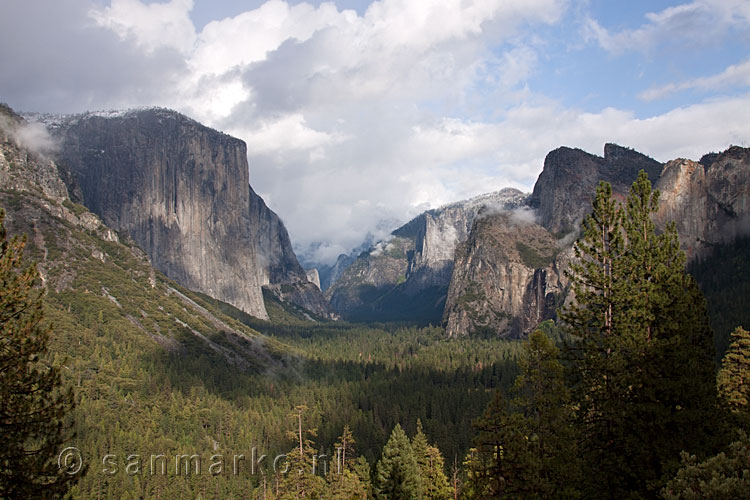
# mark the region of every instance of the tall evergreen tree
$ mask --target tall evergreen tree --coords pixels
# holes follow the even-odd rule
[[[36,286],[39,275],[34,265],[23,268],[23,252],[26,238],[14,237],[8,241],[4,224],[4,211],[0,209],[0,434],[2,441],[0,448],[0,498],[61,498],[75,477],[60,469],[57,459],[64,442],[72,436],[64,422],[73,405],[73,389],[64,389],[58,368],[50,364],[45,357],[51,329],[43,323],[42,292]],[[68,463],[72,471],[82,464]]]
[[[396,424],[382,452],[381,459],[377,462],[374,489],[375,498],[379,500],[421,500],[421,488],[419,470],[410,442],[400,425]]]
[[[571,266],[570,276],[577,302],[562,313],[562,319],[577,342],[572,349],[572,377],[579,429],[589,468],[587,494],[601,498],[653,497],[677,465],[681,449],[706,454],[714,444],[711,427],[717,419],[713,370],[712,334],[708,326],[704,299],[691,277],[684,272],[685,259],[673,224],[663,234],[657,235],[651,218],[658,206],[659,193],[652,190],[646,173],[642,171],[630,191],[625,208],[619,208],[606,185],[599,185],[592,215],[587,218],[583,237],[576,245],[577,262]]]
[[[576,483],[578,469],[568,392],[565,386],[563,368],[559,358],[559,352],[552,341],[540,330],[533,332],[524,346],[520,362],[521,374],[517,377],[513,390],[514,397],[510,405],[504,403],[499,393],[482,416],[473,423],[478,431],[473,449],[467,461],[469,477],[468,498],[573,498],[577,496]]]
[[[451,489],[444,471],[445,464],[443,456],[438,448],[429,444],[426,436],[423,431],[421,420],[417,420],[417,432],[412,440],[412,448],[418,465],[422,490],[422,498],[425,500],[446,500],[450,498],[451,494]]]
[[[580,447],[587,458],[586,462],[611,473],[600,476],[585,475],[594,482],[591,489],[601,498],[615,498],[621,490],[621,461],[622,451],[616,448],[622,440],[620,436],[621,411],[627,400],[627,383],[615,375],[624,372],[615,326],[615,314],[619,309],[620,294],[616,290],[621,283],[621,270],[619,266],[623,252],[624,240],[620,209],[612,196],[611,185],[601,182],[597,189],[592,212],[584,221],[582,238],[573,246],[576,258],[567,272],[576,300],[560,315],[574,341],[568,352],[571,356],[573,398],[577,405],[577,427],[581,438]]]
[[[481,416],[474,421],[473,425],[477,432],[474,438],[475,447],[470,450],[464,462],[467,476],[467,480],[462,492],[463,497],[472,500],[510,498],[517,491],[525,480],[524,473],[529,469],[527,460],[526,445],[527,434],[526,421],[520,413],[511,412],[499,389]]]
[[[729,348],[722,361],[722,365],[717,377],[717,383],[719,394],[723,404],[745,424],[750,420],[750,332],[738,326],[731,335],[731,342]]]
[[[371,493],[370,474],[370,469],[365,459],[355,458],[355,441],[348,425],[345,425],[343,432],[335,444],[335,463],[327,475],[328,483],[328,493],[325,497],[332,500],[360,500],[367,499]]]
[[[570,405],[570,394],[565,384],[564,369],[560,359],[559,350],[550,338],[540,330],[535,330],[524,344],[519,363],[521,371],[514,384],[514,407],[525,416],[530,433],[529,437],[532,469],[534,477],[526,486],[526,498],[573,498],[577,496],[576,483],[579,473],[578,455]]]
[[[291,415],[294,419],[296,424],[296,430],[287,434],[298,441],[298,445],[293,448],[286,456],[288,468],[281,476],[278,484],[277,495],[278,500],[309,499],[313,500],[325,498],[325,481],[319,474],[320,465],[317,460],[316,453],[312,439],[317,433],[316,429],[303,430],[303,414],[308,408],[302,405],[297,407]]]

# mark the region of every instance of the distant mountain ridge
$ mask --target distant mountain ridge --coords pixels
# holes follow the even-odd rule
[[[659,229],[674,220],[689,259],[708,257],[714,249],[750,232],[750,149],[737,147],[705,155],[697,162],[680,158],[663,164],[632,149],[607,143],[601,156],[563,146],[549,153],[531,194],[508,188],[429,210],[394,230],[388,238],[365,246],[353,254],[340,256],[335,265],[306,270],[299,264],[284,224],[250,186],[245,143],[162,107],[117,112],[89,113],[72,116],[37,116],[61,142],[53,177],[40,167],[36,182],[52,200],[62,189],[101,218],[107,226],[134,240],[146,253],[156,268],[185,286],[231,304],[258,318],[267,318],[263,292],[307,310],[315,318],[342,318],[358,321],[402,321],[445,325],[448,335],[495,334],[513,338],[523,336],[542,321],[555,318],[558,309],[570,298],[565,271],[572,257],[571,246],[590,207],[597,183],[608,181],[616,198],[623,201],[638,172],[644,169],[663,196],[655,220]],[[11,187],[18,181],[9,169],[4,181]]]
[[[591,206],[596,187],[601,180],[611,183],[616,194],[626,193],[640,169],[644,169],[653,183],[660,177],[663,167],[661,163],[634,150],[610,143],[604,145],[604,156],[602,157],[577,149],[561,147],[550,152],[545,158],[544,167],[537,180],[528,202],[529,206],[537,211],[540,224],[552,233],[563,234],[573,231]]]
[[[352,261],[326,291],[333,309],[346,318],[357,320],[416,320],[423,323],[440,323],[452,272],[456,246],[467,238],[473,221],[480,211],[489,207],[499,210],[508,210],[522,206],[527,195],[515,189],[507,188],[502,190],[426,211],[392,232],[392,238],[375,244]]]

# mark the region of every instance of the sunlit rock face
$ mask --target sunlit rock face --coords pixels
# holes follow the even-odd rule
[[[733,147],[721,153],[706,155],[698,162],[681,159],[670,161],[665,165],[663,173],[656,186],[661,191],[660,206],[656,219],[659,228],[663,228],[668,221],[674,221],[680,236],[680,241],[689,258],[708,255],[713,245],[734,241],[735,237],[750,234],[750,148]]]
[[[515,218],[512,212],[480,215],[474,223],[467,241],[457,248],[443,319],[448,336],[482,333],[487,335],[517,338],[527,334],[541,322],[555,317],[557,308],[567,296],[567,279],[563,276],[571,255],[570,248],[561,248],[556,238],[545,229],[531,220]]]
[[[681,244],[689,259],[708,255],[713,247],[750,233],[750,149],[733,147],[721,153],[708,154],[698,162],[682,159],[673,160],[663,165],[635,151],[607,143],[603,158],[578,150],[563,147],[549,153],[529,201],[537,219],[527,225],[513,224],[506,216],[496,215],[476,220],[466,241],[457,248],[443,319],[448,334],[452,336],[484,332],[488,334],[515,337],[526,335],[541,321],[555,317],[557,308],[573,299],[564,272],[573,257],[571,245],[579,233],[581,221],[590,211],[596,187],[600,181],[610,182],[615,198],[623,202],[640,169],[645,170],[660,193],[659,209],[654,218],[659,232],[671,221],[676,224]]]

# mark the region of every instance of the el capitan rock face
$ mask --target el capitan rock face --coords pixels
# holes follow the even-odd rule
[[[116,230],[126,233],[147,252],[155,267],[183,285],[229,303],[256,317],[267,318],[260,286],[276,283],[307,283],[306,275],[296,260],[287,233],[280,220],[250,188],[246,149],[243,141],[211,129],[175,112],[162,109],[147,109],[113,114],[88,114],[68,118],[55,128],[64,142],[60,161],[70,172],[72,189],[80,189],[83,203]]]

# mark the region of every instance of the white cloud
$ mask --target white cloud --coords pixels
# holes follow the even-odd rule
[[[596,41],[601,47],[609,52],[617,54],[634,50],[647,52],[662,44],[706,44],[715,43],[717,38],[724,36],[728,27],[737,27],[747,31],[750,21],[750,3],[745,0],[696,0],[670,7],[658,12],[653,12],[645,14],[646,22],[638,28],[612,32],[601,25],[594,19],[588,18],[584,28],[585,39]]]
[[[189,13],[193,6],[193,0],[172,0],[167,3],[155,3],[145,4],[138,0],[112,0],[110,6],[99,8],[92,8],[89,12],[90,17],[101,26],[109,28],[123,38],[133,37],[138,44],[151,52],[159,48],[168,47],[183,53],[189,53],[195,41],[195,31]]]
[[[281,0],[270,0],[257,9],[243,13],[235,17],[209,23],[199,34],[195,49],[189,60],[192,69],[197,75],[210,74],[221,74],[235,67],[241,67],[256,62],[265,60],[269,53],[279,48],[282,43],[288,40],[306,41],[317,31],[334,26],[343,27],[346,22],[357,17],[352,11],[339,13],[333,4],[325,3],[317,8],[305,3],[292,6]]]
[[[658,87],[651,88],[639,94],[639,98],[648,101],[659,99],[674,93],[687,90],[721,90],[733,87],[750,87],[750,59],[738,64],[729,66],[721,73],[707,77],[702,77],[679,83],[673,83]]]
[[[300,150],[319,150],[323,147],[345,140],[345,136],[315,130],[307,126],[304,116],[300,113],[295,113],[272,120],[261,122],[258,128],[251,130],[247,130],[238,134],[246,138],[246,142],[249,150],[254,155],[275,154],[282,158],[285,152],[292,152]]]
[[[548,61],[539,28],[564,19],[569,0],[379,0],[361,15],[325,2],[317,6],[273,0],[237,16],[211,22],[197,33],[190,21],[191,0],[158,3],[129,0],[113,0],[109,6],[92,8],[90,0],[71,0],[65,3],[51,2],[46,23],[26,2],[12,3],[7,18],[22,21],[0,26],[0,56],[14,71],[0,72],[0,88],[13,90],[28,109],[73,111],[143,105],[166,105],[247,141],[252,186],[283,219],[297,248],[314,248],[315,258],[330,260],[360,244],[368,233],[378,238],[425,209],[508,186],[530,190],[541,168],[547,152],[564,144],[600,153],[605,142],[619,142],[665,161],[679,155],[695,158],[708,151],[750,140],[750,96],[742,95],[688,105],[651,118],[639,118],[632,110],[614,107],[586,112],[534,93],[527,82],[546,68],[539,61]],[[639,29],[612,32],[592,21],[587,35],[609,51],[644,50],[671,38],[709,37],[728,26],[740,26],[750,20],[749,2],[698,0],[648,15]],[[674,85],[718,88],[724,85],[740,85],[728,75]],[[32,29],[40,39],[39,47],[25,47],[21,58],[13,45]]]

